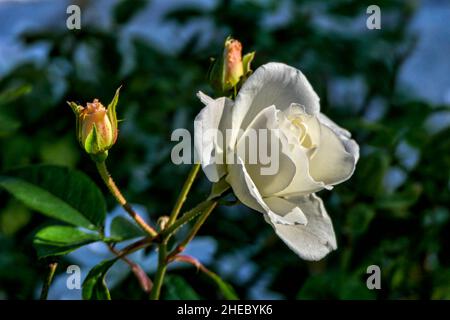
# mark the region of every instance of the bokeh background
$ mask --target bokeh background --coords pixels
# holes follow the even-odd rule
[[[339,248],[320,262],[303,262],[280,241],[260,215],[242,206],[221,207],[211,216],[190,248],[190,252],[231,284],[242,299],[450,299],[450,277],[450,5],[449,1],[351,0],[327,1],[262,0],[116,1],[101,0],[5,1],[0,2],[0,172],[19,165],[47,163],[69,166],[86,172],[102,187],[91,160],[79,150],[74,134],[74,117],[64,101],[73,100],[83,103],[96,97],[107,104],[118,85],[124,84],[118,110],[121,119],[120,137],[109,158],[110,169],[130,200],[153,220],[169,211],[190,167],[173,165],[170,160],[170,134],[174,128],[192,128],[193,119],[202,106],[194,95],[199,90],[212,93],[206,82],[209,58],[220,54],[225,36],[232,35],[243,43],[245,52],[256,51],[255,67],[270,61],[279,61],[295,66],[304,72],[321,98],[322,110],[339,124],[351,131],[361,147],[361,157],[353,178],[333,190],[320,192],[335,226]],[[49,220],[0,191],[0,299],[32,299],[38,297],[46,262],[38,260],[31,243],[33,234]],[[209,281],[193,269],[180,266],[170,271],[164,291],[164,298],[221,298]],[[79,264],[83,274],[108,254],[100,243],[74,252],[62,261],[49,297],[55,299],[73,299],[81,297],[79,290],[68,290],[65,285],[65,265]],[[145,299],[128,268],[119,264],[108,276],[113,299]],[[82,30],[70,31],[66,27],[66,7],[71,4],[80,5],[82,12]],[[365,269],[370,265],[381,266],[382,290],[367,290]],[[381,7],[382,30],[368,30],[366,9],[371,3]],[[189,206],[204,198],[210,185],[202,175],[188,201]],[[149,252],[134,257],[150,272],[154,271],[154,256]],[[122,213],[108,196],[111,216]]]

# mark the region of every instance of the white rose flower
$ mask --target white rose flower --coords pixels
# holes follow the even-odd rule
[[[243,85],[234,101],[225,97],[213,99],[200,92],[198,96],[205,105],[195,120],[195,148],[205,174],[211,182],[217,182],[224,176],[239,200],[244,204],[264,214],[264,218],[274,229],[276,233],[293,251],[306,260],[318,260],[337,248],[336,240],[331,220],[326,211],[322,201],[314,192],[324,189],[330,189],[335,185],[348,179],[353,173],[359,157],[359,147],[348,131],[340,127],[320,112],[319,98],[304,75],[299,70],[281,63],[269,63],[258,68]],[[264,166],[260,163],[246,163],[238,151],[251,129],[267,129],[277,132],[279,170],[276,174],[264,175],[260,169]],[[236,159],[233,163],[216,161],[218,159],[228,159],[224,154],[224,149]],[[228,138],[221,144],[217,135],[205,134],[217,129],[220,135]]]

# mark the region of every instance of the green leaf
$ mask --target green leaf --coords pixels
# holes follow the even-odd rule
[[[215,282],[215,283],[218,287],[224,298],[228,300],[239,300],[239,298],[236,293],[233,287],[228,283],[223,280],[220,276],[215,273],[211,271],[206,269],[202,269],[203,273],[208,276],[211,280]]]
[[[0,177],[0,187],[7,191],[30,208],[50,217],[78,226],[90,229],[98,229],[102,227],[106,214],[106,206],[104,198],[101,192],[98,188],[87,176],[80,172],[62,167],[46,165],[39,165],[21,168],[11,171]]]
[[[165,299],[170,300],[198,300],[201,298],[190,285],[186,280],[179,276],[171,275],[172,276],[167,275],[164,282],[165,284]]]
[[[0,105],[3,105],[15,100],[23,95],[28,94],[32,89],[33,88],[29,85],[25,84],[26,85],[21,85],[15,88],[9,89],[4,91],[0,93]]]
[[[144,236],[146,235],[143,230],[134,223],[128,219],[119,215],[118,217],[115,217],[111,223],[110,232],[110,240],[117,242],[135,238]]]
[[[208,199],[212,200],[221,196],[227,191],[230,189],[230,185],[228,183],[225,179],[225,178],[220,179],[218,182],[213,184],[210,195],[209,195]]]
[[[382,197],[377,201],[376,206],[378,208],[396,211],[396,212],[407,209],[415,204],[419,198],[422,193],[423,187],[419,184],[415,183],[415,184],[408,185],[404,191],[386,195]]]
[[[92,233],[86,233],[77,228],[69,226],[50,226],[42,229],[34,236],[33,242],[39,258],[62,255],[66,254],[87,244],[101,240],[100,234]]]
[[[82,285],[82,296],[84,300],[111,300],[110,293],[105,280],[106,275],[111,266],[119,259],[117,258],[110,260],[105,260],[91,269],[87,276]]]

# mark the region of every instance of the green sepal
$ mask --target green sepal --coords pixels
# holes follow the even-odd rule
[[[252,73],[251,66],[250,66],[253,60],[255,55],[255,51],[254,51],[244,55],[242,59],[243,65],[244,78],[249,76],[249,72],[250,74]]]
[[[71,108],[74,113],[78,116],[83,109],[83,107],[79,105],[78,105],[74,102],[67,101],[67,103]]]
[[[93,124],[93,127],[91,131],[86,138],[86,139],[83,146],[86,152],[90,154],[98,154],[100,151],[100,138],[97,132],[97,129],[95,124]]]
[[[210,68],[210,73],[209,71],[208,79],[210,83],[212,88],[215,90],[218,95],[222,95],[225,91],[224,80],[225,75],[224,68],[224,63],[223,56],[218,57],[220,58],[214,59],[212,60],[212,64]]]
[[[112,128],[112,132],[117,132],[118,127],[118,123],[116,111],[116,107],[119,99],[120,90],[122,86],[120,86],[116,91],[114,96],[107,108],[107,116],[109,119],[111,123]]]
[[[108,155],[108,151],[107,150],[97,154],[92,154],[90,155],[92,160],[96,163],[101,163],[105,161],[107,159]]]
[[[208,198],[208,200],[212,200],[221,197],[224,193],[230,189],[230,186],[224,177],[217,182],[212,185],[211,192]]]
[[[80,122],[81,112],[84,108],[82,106],[78,105],[74,102],[71,102],[67,101],[67,104],[70,106],[76,117],[76,133],[77,139],[82,146],[81,136],[81,132],[80,131],[81,127]]]

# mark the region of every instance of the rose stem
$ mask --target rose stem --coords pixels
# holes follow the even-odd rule
[[[135,263],[125,256],[121,256],[119,251],[118,251],[110,244],[108,244],[108,247],[111,252],[128,264],[132,272],[133,272],[141,287],[146,293],[149,293],[153,285],[151,280],[137,263]]]
[[[154,281],[154,285],[150,295],[150,299],[155,300],[159,299],[164,278],[167,268],[167,244],[169,239],[172,234],[177,228],[171,228],[175,222],[178,226],[183,225],[176,221],[178,216],[196,177],[198,173],[200,168],[200,164],[194,164],[191,169],[173,208],[169,217],[169,220],[166,229],[162,231],[161,235],[162,237],[160,244],[159,242],[158,259],[158,265]],[[163,232],[168,229],[170,231]]]
[[[173,208],[168,222],[168,226],[172,225],[175,221],[176,220],[183,205],[186,200],[188,194],[198,173],[200,168],[200,164],[194,164],[192,167],[186,180],[181,191]]]
[[[127,212],[142,229],[152,237],[156,237],[158,234],[155,229],[154,229],[145,222],[139,214],[135,211],[122,194],[109,173],[107,169],[105,161],[97,162],[96,163],[97,168],[100,175],[105,184],[108,188],[111,193],[117,201]]]
[[[190,231],[187,237],[167,256],[167,261],[170,261],[175,256],[183,251],[187,245],[195,236],[210,214],[213,211],[217,204],[217,200],[210,203],[210,204],[203,212],[195,223],[193,227]]]
[[[58,264],[57,262],[53,262],[48,265],[48,272],[44,283],[42,289],[40,297],[40,300],[46,300],[47,298],[49,289],[55,273]]]

